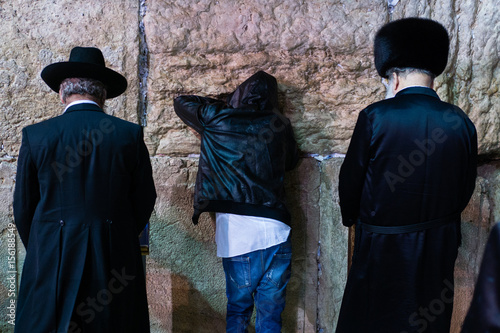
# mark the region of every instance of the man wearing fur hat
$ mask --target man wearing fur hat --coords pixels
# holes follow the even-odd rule
[[[339,191],[342,219],[345,226],[356,225],[355,245],[352,265],[345,290],[337,327],[337,333],[379,332],[384,333],[427,332],[449,332],[453,303],[453,274],[457,251],[461,241],[460,214],[468,203],[475,185],[477,153],[477,134],[474,126],[465,113],[456,106],[441,101],[433,88],[434,78],[442,73],[446,67],[449,44],[448,34],[441,24],[428,19],[408,18],[386,24],[376,33],[374,49],[376,69],[382,77],[388,79],[388,99],[372,104],[360,112],[339,177]]]
[[[15,332],[149,332],[149,320],[144,275],[138,237],[150,217],[156,198],[149,155],[143,140],[142,130],[140,126],[106,114],[103,110],[105,100],[121,95],[127,87],[127,81],[122,75],[106,67],[101,51],[96,48],[75,47],[71,52],[69,61],[51,64],[42,71],[41,76],[51,89],[60,94],[61,100],[66,107],[62,115],[24,128],[19,156],[14,201],[14,219],[26,252],[17,306]]]

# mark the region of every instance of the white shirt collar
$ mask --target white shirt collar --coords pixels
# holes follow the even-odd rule
[[[417,87],[432,89],[433,88],[427,87],[429,86],[417,85],[410,85],[412,86],[408,86],[400,90],[401,91],[405,90],[405,89]]]
[[[96,102],[89,100],[76,100],[67,105],[63,112],[63,114],[65,113],[68,108],[74,105],[86,103],[94,104],[98,106],[99,106]]]

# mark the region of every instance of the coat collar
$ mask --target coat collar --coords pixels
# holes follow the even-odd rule
[[[433,97],[440,99],[436,92],[433,89],[421,86],[416,86],[412,87],[409,87],[402,90],[397,93],[395,97],[412,94],[421,94]]]
[[[105,112],[100,107],[94,104],[90,103],[79,103],[81,104],[76,104],[72,106],[71,106],[66,110],[64,114],[70,113],[76,111],[92,111]]]

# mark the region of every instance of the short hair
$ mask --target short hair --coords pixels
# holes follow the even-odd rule
[[[105,85],[100,81],[88,78],[67,78],[60,83],[60,88],[62,99],[66,104],[66,99],[70,96],[75,94],[84,95],[88,95],[94,97],[99,105],[104,105],[106,98],[107,93]]]
[[[397,73],[395,74],[399,76],[405,77],[410,74],[415,73],[424,74],[430,76],[432,80],[434,80],[436,76],[431,72],[427,70],[409,67],[402,68],[394,67],[387,70],[386,75],[389,79],[391,78],[393,73]]]

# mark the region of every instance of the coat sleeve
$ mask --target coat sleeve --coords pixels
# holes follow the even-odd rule
[[[340,170],[339,179],[339,195],[342,221],[345,226],[350,226],[355,223],[359,216],[360,205],[361,197],[367,169],[370,158],[370,146],[372,131],[368,116],[364,110],[359,115],[346,156]]]
[[[130,197],[133,207],[134,220],[136,221],[137,230],[138,234],[142,231],[148,222],[155,205],[156,198],[156,194],[154,182],[152,174],[152,170],[149,153],[143,139],[143,132],[141,128],[137,140],[137,164],[132,175],[131,198]]]
[[[477,133],[475,127],[471,122],[472,131],[470,147],[470,153],[468,163],[466,180],[465,187],[461,210],[462,212],[466,208],[474,191],[475,187],[476,180],[477,174],[477,156],[478,152],[477,139]]]
[[[185,96],[180,96],[174,99],[174,109],[179,118],[190,127],[197,131],[198,133],[202,133],[204,128],[204,124],[210,115],[209,113],[210,107],[214,105],[220,108],[226,103],[210,98],[191,95],[183,95]]]
[[[37,206],[40,200],[40,194],[37,169],[32,159],[28,135],[26,129],[23,129],[22,134],[22,142],[18,158],[16,180],[13,202],[14,220],[20,236],[20,237],[26,249],[27,248],[32,220]]]

